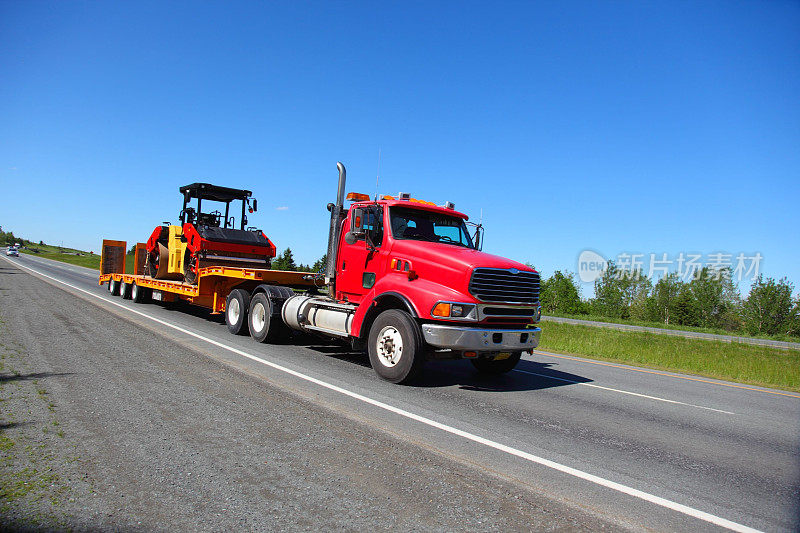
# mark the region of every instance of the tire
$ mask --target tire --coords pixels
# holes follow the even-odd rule
[[[225,320],[229,331],[235,335],[241,334],[245,325],[250,304],[250,295],[247,291],[240,289],[234,289],[229,294],[226,301],[225,314]]]
[[[509,372],[516,367],[521,357],[522,353],[520,352],[511,353],[511,356],[506,359],[497,360],[485,359],[474,359],[470,360],[473,365],[480,373],[487,374],[497,375]]]
[[[395,309],[391,309],[383,312],[376,318],[370,329],[368,340],[368,350],[371,366],[382,379],[395,383],[406,383],[412,380],[419,372],[423,366],[425,357],[422,333],[418,324],[407,312]]]
[[[113,296],[118,296],[120,293],[120,282],[112,278],[109,282],[110,286],[109,290]]]
[[[119,295],[124,299],[130,299],[131,297],[131,285],[123,281],[120,284],[119,291]]]
[[[264,292],[260,292],[252,297],[248,314],[248,324],[250,335],[254,340],[261,343],[265,342],[274,343],[284,340],[288,335],[289,331],[286,325],[282,321],[278,313],[275,314],[274,303]]]
[[[197,275],[195,272],[196,262],[198,262],[187,247],[184,254],[184,280],[191,285],[195,285],[197,282]]]
[[[131,296],[132,300],[136,303],[146,303],[149,299],[150,294],[148,289],[140,286],[138,284],[134,283],[131,288]]]

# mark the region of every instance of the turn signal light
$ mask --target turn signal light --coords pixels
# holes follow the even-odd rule
[[[451,304],[443,302],[441,302],[436,305],[432,311],[432,315],[440,317],[449,317],[451,309]]]

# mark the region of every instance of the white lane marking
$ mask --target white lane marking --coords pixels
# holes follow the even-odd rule
[[[735,531],[752,533],[758,530],[694,508],[570,467],[479,436],[348,390],[264,359],[254,355],[139,311],[120,303],[42,273],[21,264],[15,263],[22,268],[98,299],[106,302],[195,338],[301,379],[363,402],[443,431],[552,469],[628,495],[683,514]]]
[[[532,375],[544,377],[550,379],[571,383],[590,387],[649,399],[663,402],[688,406],[727,414],[735,415],[736,413],[714,408],[687,403],[628,391],[602,386],[595,384],[572,380],[539,373],[532,372],[520,369],[514,369],[514,372],[519,372]]]

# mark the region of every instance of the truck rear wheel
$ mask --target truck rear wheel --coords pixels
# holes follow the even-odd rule
[[[253,296],[251,301],[248,316],[248,324],[251,337],[258,342],[268,342],[273,343],[282,340],[288,332],[287,328],[280,319],[278,315],[273,313],[273,302],[264,292],[260,292]]]
[[[120,296],[124,299],[130,299],[131,295],[130,284],[129,284],[123,280],[120,284],[119,292]]]
[[[112,278],[109,282],[109,289],[110,293],[114,296],[118,296],[119,294],[120,283]]]
[[[140,286],[135,282],[131,287],[131,296],[132,300],[136,303],[145,303],[149,298],[149,293],[148,289]]]
[[[472,359],[471,362],[476,369],[481,373],[488,374],[501,374],[509,372],[516,367],[521,357],[521,352],[515,352],[505,359],[496,360],[490,359]]]
[[[250,295],[247,291],[240,289],[234,289],[229,294],[226,301],[225,318],[228,329],[232,334],[237,335],[241,333],[245,324],[250,302]]]
[[[394,383],[404,383],[413,379],[419,372],[424,362],[424,344],[421,331],[418,324],[407,312],[395,309],[391,309],[383,312],[377,317],[371,326],[368,341],[368,349],[371,366],[381,378]]]

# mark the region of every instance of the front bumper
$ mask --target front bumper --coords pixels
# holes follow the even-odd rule
[[[428,344],[437,348],[479,352],[484,351],[496,352],[501,351],[522,351],[531,350],[537,347],[539,343],[541,332],[541,328],[516,329],[512,330],[504,329],[490,329],[432,324],[423,324],[422,329],[425,340]]]

